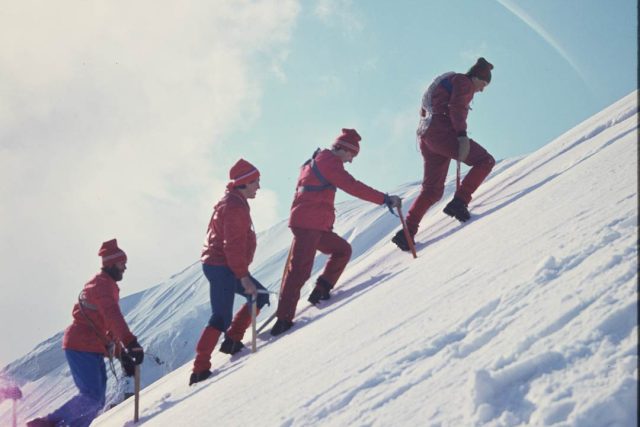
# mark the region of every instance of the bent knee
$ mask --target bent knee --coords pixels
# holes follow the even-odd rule
[[[487,173],[491,171],[495,165],[495,160],[493,156],[487,152],[486,152],[469,166],[480,168],[487,171]]]
[[[223,316],[214,314],[209,318],[208,326],[216,329],[220,331],[226,331],[231,323],[231,316]]]
[[[489,171],[492,170],[495,165],[496,162],[493,156],[489,154],[487,154],[487,157],[486,164]]]
[[[352,254],[352,245],[345,241],[346,245],[343,251],[343,256],[350,259]]]
[[[343,243],[336,247],[334,249],[331,253],[330,257],[335,260],[343,260],[347,261],[350,260],[352,253],[352,249],[351,245],[347,242],[343,240]]]

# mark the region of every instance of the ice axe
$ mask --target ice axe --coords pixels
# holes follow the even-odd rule
[[[17,400],[15,399],[13,399],[12,418],[12,426],[15,427],[17,426]]]
[[[22,393],[17,386],[13,386],[2,390],[0,390],[2,393],[2,397],[9,398],[13,399],[12,414],[12,426],[15,427],[17,426],[17,400],[23,398]]]
[[[139,419],[139,405],[140,383],[140,365],[135,363],[134,370],[134,423],[137,423]],[[125,345],[121,341],[120,344],[123,348],[123,352],[129,357],[128,351]],[[127,398],[126,393],[124,398]]]
[[[134,423],[137,423],[139,420],[139,405],[140,383],[140,365],[135,365],[134,378]]]
[[[400,206],[398,206],[397,209],[398,215],[400,219],[402,225],[405,238],[407,242],[412,253],[414,259],[417,258],[416,252],[413,240],[409,232]]]
[[[251,309],[252,331],[252,351],[254,354],[257,350],[257,333],[256,328],[257,306],[257,297],[253,296],[252,295],[251,302]]]

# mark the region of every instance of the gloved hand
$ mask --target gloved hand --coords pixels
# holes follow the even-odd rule
[[[130,357],[135,365],[142,364],[144,357],[144,351],[142,347],[137,341],[136,339],[132,340],[126,347],[125,353]]]
[[[124,372],[127,377],[133,377],[135,373],[135,364],[132,358],[125,353],[124,352],[121,354],[120,361]]]
[[[20,389],[15,386],[11,386],[13,387],[3,388],[5,389],[0,389],[0,401],[7,399],[17,400],[22,398],[22,394]]]
[[[465,161],[469,153],[470,149],[470,141],[468,137],[466,136],[459,136],[457,137],[458,141],[458,160],[463,161]]]
[[[398,207],[401,207],[401,201],[402,199],[398,196],[385,194],[384,202],[390,210]]]
[[[240,280],[241,285],[247,295],[250,295],[254,298],[256,298],[257,292],[257,288],[251,277],[249,275],[242,277]]]

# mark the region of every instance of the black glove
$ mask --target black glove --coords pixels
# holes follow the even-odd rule
[[[127,345],[125,353],[127,354],[132,361],[134,365],[138,365],[143,363],[144,355],[144,351],[135,338],[134,340]]]
[[[401,207],[401,198],[398,196],[385,194],[384,197],[384,204],[391,210],[394,208]]]
[[[127,377],[133,377],[135,374],[135,364],[133,360],[124,352],[122,352],[120,359],[121,364],[124,372]]]
[[[266,305],[270,305],[269,295],[269,291],[256,279],[254,277],[250,276],[257,288],[257,292],[258,292],[256,301],[258,310],[259,310]]]

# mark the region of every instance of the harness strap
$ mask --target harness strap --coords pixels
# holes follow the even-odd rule
[[[337,187],[330,183],[322,174],[316,164],[315,159],[316,155],[319,153],[320,149],[319,148],[313,153],[312,157],[303,164],[303,167],[310,166],[312,171],[316,177],[321,183],[321,185],[303,185],[298,187],[298,192],[317,192],[327,190],[336,191]]]
[[[452,84],[450,78],[450,76],[448,76],[446,77],[440,81],[439,86],[443,87],[449,94],[450,96],[451,94],[453,89]]]
[[[448,116],[446,113],[433,113],[432,99],[433,95],[437,88],[441,87],[445,89],[450,96],[453,89],[451,79],[455,74],[454,72],[447,72],[435,78],[423,95],[420,112],[420,121],[416,133],[418,137],[420,137],[425,134],[430,125],[433,116],[440,115]]]
[[[88,316],[83,309],[88,308],[86,309],[97,311],[97,307],[94,305],[87,302],[84,296],[84,290],[79,293],[78,299],[78,303],[80,310],[82,314],[88,322],[90,326],[93,330],[95,334],[103,343],[107,351],[109,362],[110,368],[117,382],[118,379],[113,362],[115,351],[115,342],[100,334],[95,324]]]
[[[85,308],[89,310],[98,311],[97,306],[94,305],[88,302],[84,296],[84,289],[80,294],[78,298],[78,302],[81,307],[81,308]]]

